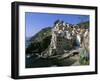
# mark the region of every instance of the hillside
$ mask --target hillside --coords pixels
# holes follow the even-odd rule
[[[35,35],[31,37],[29,41],[30,43],[30,44],[26,49],[26,55],[27,53],[40,52],[41,53],[43,51],[49,46],[51,39],[51,29],[53,28],[49,27],[47,27],[43,29]]]
[[[82,22],[78,24],[76,24],[80,27],[87,29],[89,29],[89,21],[85,21],[87,22]]]
[[[43,40],[45,38],[51,35],[51,29],[53,28],[49,27],[47,27],[43,29],[37,33],[35,35],[31,37],[30,41],[35,42],[39,42]]]

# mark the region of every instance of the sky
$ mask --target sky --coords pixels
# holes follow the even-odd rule
[[[44,13],[29,12],[25,12],[25,24],[26,28],[25,26],[26,31],[25,29],[26,33],[26,37],[30,37],[33,36],[42,29],[46,27],[52,27],[55,21],[58,20],[58,19],[63,21],[67,23],[73,24],[77,24],[83,21],[89,21],[89,16],[87,15],[82,15],[76,14],[78,15],[70,14],[58,14]]]

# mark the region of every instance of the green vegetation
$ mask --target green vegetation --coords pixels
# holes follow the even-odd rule
[[[34,36],[28,41],[32,42],[30,44],[26,49],[26,54],[31,54],[35,52],[41,53],[43,51],[47,48],[48,48],[49,44],[50,46],[51,36],[51,27],[50,27],[43,29]]]
[[[51,35],[51,29],[53,28],[49,27],[47,27],[43,29],[35,35],[36,36],[31,37],[30,41],[33,42],[39,42],[46,38],[47,37]],[[34,31],[33,30],[33,32],[34,32]]]
[[[89,21],[85,21],[87,22],[82,22],[78,24],[77,25],[82,28],[89,29]]]
[[[89,50],[83,49],[80,53],[80,64],[83,65],[89,65]]]

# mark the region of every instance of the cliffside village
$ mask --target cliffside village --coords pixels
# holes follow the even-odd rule
[[[84,27],[79,27],[78,25],[74,25],[68,24],[62,21],[58,20],[59,21],[56,21],[53,28],[52,29],[52,36],[50,46],[45,50],[46,51],[41,54],[45,57],[55,55],[62,55],[66,53],[67,55],[69,51],[80,48],[84,48],[88,50],[89,50],[89,29],[85,29]]]

